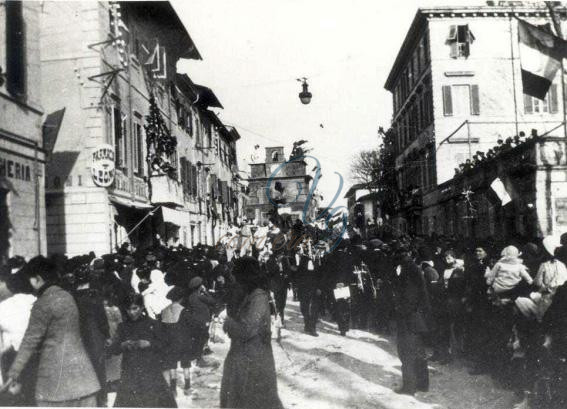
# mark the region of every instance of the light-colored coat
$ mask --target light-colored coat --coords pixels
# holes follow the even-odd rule
[[[57,286],[53,285],[45,289],[33,306],[28,326],[16,358],[7,376],[16,380],[34,353],[39,352],[39,363],[35,395],[36,401],[60,402],[78,399],[91,395],[101,389],[91,362],[83,345],[80,332],[78,310],[72,295]]]

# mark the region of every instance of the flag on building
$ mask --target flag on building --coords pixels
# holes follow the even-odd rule
[[[492,190],[493,190],[500,200],[502,205],[503,206],[504,206],[512,201],[512,200],[504,184],[500,178],[496,178],[491,184],[490,186]]]
[[[522,20],[518,20],[518,31],[521,69],[523,88],[523,93],[539,99],[544,99],[555,77],[557,72],[561,67],[561,62],[562,58],[567,58],[567,42],[549,32],[549,31]]]
[[[158,41],[152,53],[144,64],[144,65],[148,66],[154,78],[165,79],[167,78],[167,62],[166,49],[160,46]]]

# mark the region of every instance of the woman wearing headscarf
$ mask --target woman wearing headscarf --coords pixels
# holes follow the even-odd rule
[[[236,261],[233,273],[242,286],[246,295],[235,317],[228,317],[223,327],[231,339],[231,344],[229,352],[225,360],[221,386],[220,403],[220,408],[279,409],[283,407],[278,395],[275,366],[271,344],[271,321],[267,278],[262,272],[257,261],[250,257],[244,257]]]
[[[529,274],[527,268],[520,257],[520,251],[514,246],[507,246],[502,250],[501,257],[487,276],[487,283],[490,287],[492,292],[501,299],[509,298],[514,300],[523,290],[521,284],[523,280],[530,285],[534,282]]]
[[[538,290],[530,294],[529,297],[521,297],[516,300],[516,305],[523,315],[529,318],[537,318],[540,322],[551,303],[557,288],[567,281],[567,267],[555,257],[556,250],[561,246],[558,238],[553,236],[548,236],[543,241],[543,245],[547,253],[547,260],[540,265],[534,284]]]

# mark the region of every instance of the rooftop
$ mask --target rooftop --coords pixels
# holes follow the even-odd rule
[[[509,2],[500,1],[496,2],[487,2],[497,4],[495,5],[461,6],[443,6],[427,8],[419,8],[416,13],[399,51],[383,88],[392,92],[398,75],[408,57],[409,53],[413,51],[412,45],[426,27],[428,18],[438,17],[439,18],[457,18],[470,17],[477,18],[500,17],[505,17],[511,14],[518,17],[542,17],[549,16],[549,12],[543,2],[536,2],[532,3],[517,1]],[[566,8],[560,10],[562,17],[566,15]]]
[[[159,28],[155,34],[159,37],[169,42],[170,46],[178,50],[180,58],[202,60],[202,58],[187,30],[169,1],[121,1],[120,6],[125,12],[135,16],[140,20],[150,20],[154,23],[156,23]]]

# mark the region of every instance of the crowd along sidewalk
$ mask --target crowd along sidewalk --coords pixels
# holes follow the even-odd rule
[[[341,337],[335,324],[322,319],[318,325],[319,337],[313,337],[303,333],[303,322],[297,303],[289,301],[286,311],[286,328],[282,330],[282,338],[280,343],[273,341],[273,348],[278,377],[278,386],[280,397],[286,409],[301,409],[305,408],[322,409],[406,409],[410,408],[421,409],[445,408],[456,409],[510,409],[513,405],[513,394],[496,386],[489,376],[471,376],[464,365],[458,361],[446,365],[430,364],[431,387],[428,393],[419,392],[414,398],[392,392],[401,384],[400,362],[397,357],[395,339],[359,330],[350,330],[347,337]],[[189,398],[183,394],[182,385],[178,386],[178,406],[186,408],[218,408],[223,365],[217,368],[194,368],[192,378],[195,396]],[[223,362],[230,345],[230,340],[226,339],[224,343],[210,343],[213,353],[206,358]],[[181,371],[178,378],[183,379]]]

